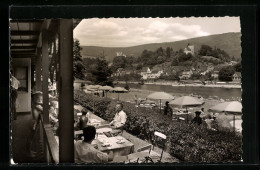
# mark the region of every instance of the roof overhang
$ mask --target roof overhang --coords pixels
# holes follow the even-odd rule
[[[49,19],[21,19],[23,20],[17,19],[10,19],[10,57],[15,58],[30,58],[35,59],[36,57],[37,47],[41,47],[41,35],[43,30],[50,30],[50,37],[48,38],[51,38],[53,30],[58,28],[57,26],[58,20],[54,19],[53,20]],[[81,19],[73,19],[73,30],[81,21]]]

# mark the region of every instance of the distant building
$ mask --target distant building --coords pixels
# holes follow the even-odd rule
[[[143,80],[152,79],[158,78],[163,74],[163,70],[159,69],[154,69],[152,70],[148,67],[144,67],[140,73],[140,76],[141,74]]]
[[[189,79],[192,75],[194,73],[190,70],[184,70],[180,76],[179,78],[183,80]]]
[[[215,78],[213,79],[218,79],[219,75],[219,71],[213,71],[211,75],[211,77]]]
[[[186,46],[188,47],[184,48],[184,53],[187,54],[185,55],[190,54],[194,56],[194,45],[188,45]]]
[[[145,74],[150,74],[151,72],[150,68],[148,67],[143,67],[143,68],[140,74],[142,76]]]
[[[116,77],[118,76],[122,76],[123,72],[124,74],[124,69],[122,68],[118,68],[114,74],[112,75]]]
[[[234,73],[232,79],[233,77],[233,82],[241,82],[241,73],[240,72],[236,72]]]
[[[232,66],[233,65],[237,64],[239,62],[233,61],[231,61],[228,63],[227,64]]]
[[[122,56],[126,57],[126,55],[122,52],[116,52],[116,56]]]

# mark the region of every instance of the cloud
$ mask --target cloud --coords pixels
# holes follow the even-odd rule
[[[131,19],[99,19],[90,19],[82,20],[80,24],[75,28],[74,33],[74,37],[80,40],[81,45],[105,46],[122,47],[132,46],[137,45],[151,43],[169,42],[174,41],[182,40],[196,37],[209,35],[209,33],[203,30],[200,25],[193,24],[190,25],[178,22],[173,22],[165,20],[161,20],[160,18],[154,18],[135,20],[135,22],[127,22]]]

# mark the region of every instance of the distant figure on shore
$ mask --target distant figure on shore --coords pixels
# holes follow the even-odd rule
[[[138,103],[138,100],[137,95],[134,95],[134,100],[137,106]]]
[[[168,115],[168,116],[172,117],[173,113],[173,109],[169,106],[169,102],[167,101],[165,102],[164,111],[164,115]]]
[[[205,114],[204,109],[205,108],[201,108],[201,111],[200,111],[203,116]]]
[[[198,125],[201,125],[202,123],[202,118],[200,117],[201,111],[196,111],[195,113],[196,115],[194,119],[193,118],[192,123],[194,123]]]

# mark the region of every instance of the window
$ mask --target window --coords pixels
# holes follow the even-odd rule
[[[15,69],[15,73],[14,75],[16,79],[20,82],[19,86],[18,91],[24,91],[28,92],[28,67],[16,67]]]

